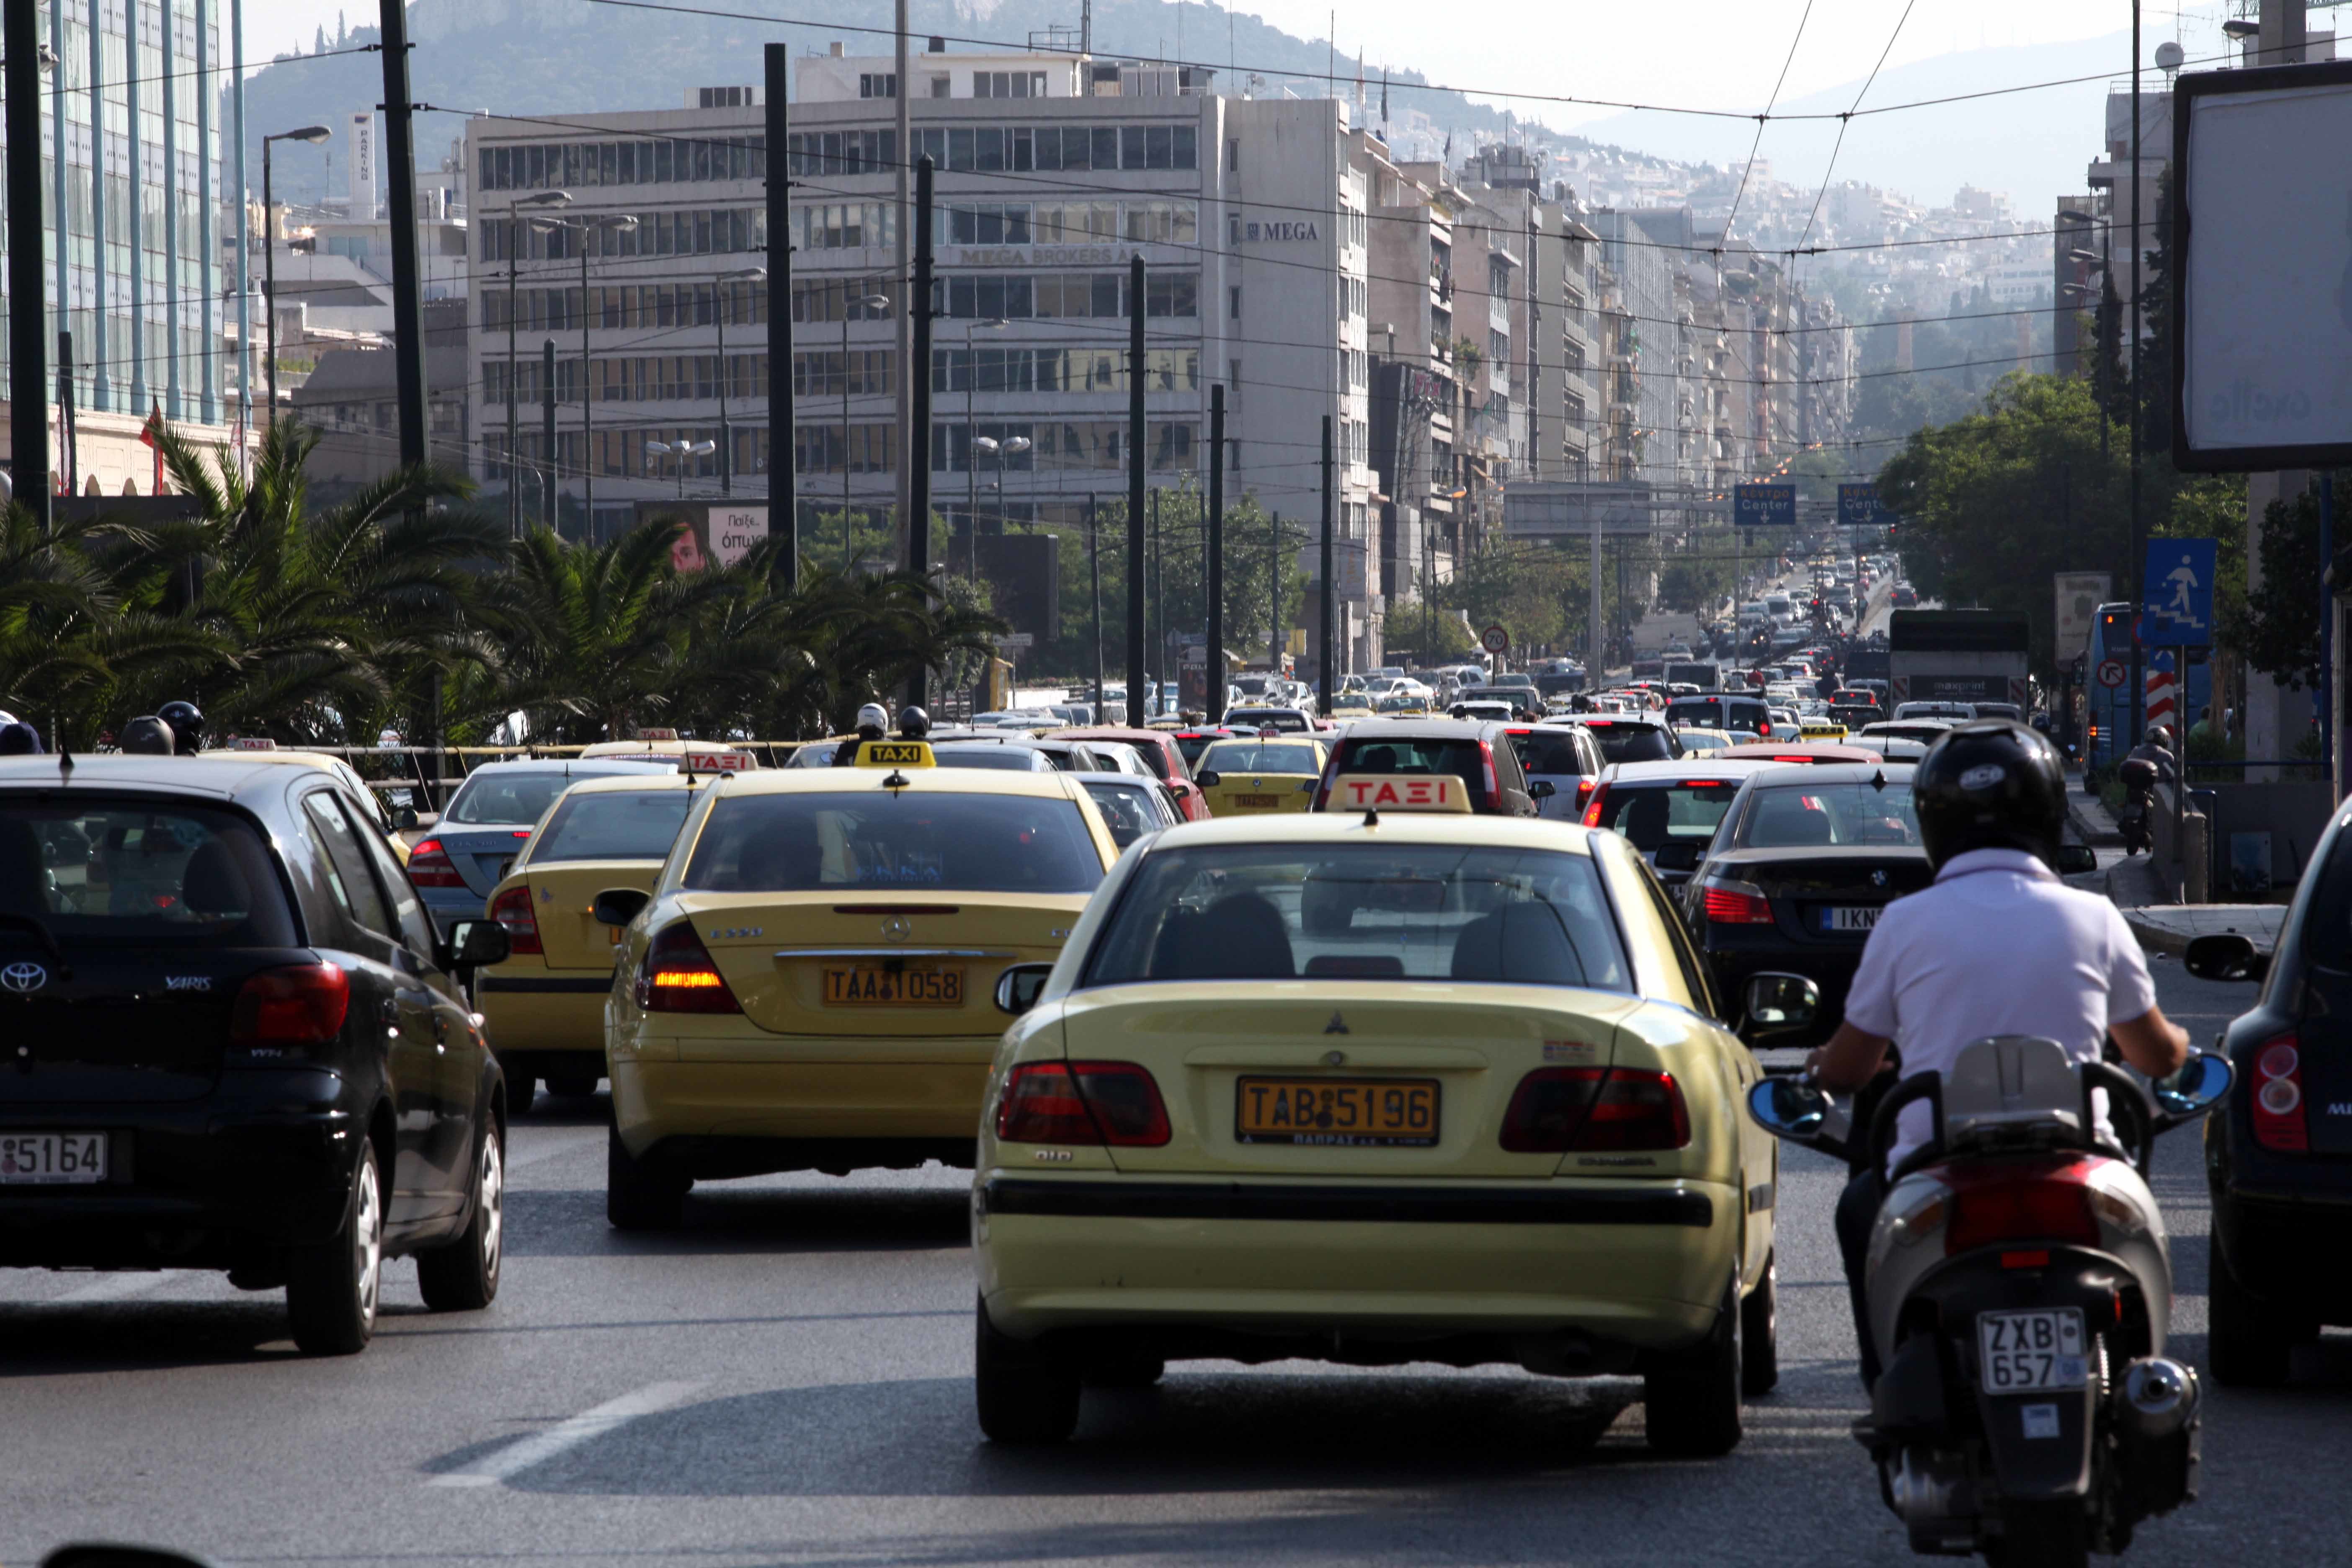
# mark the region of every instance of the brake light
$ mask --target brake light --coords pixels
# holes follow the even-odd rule
[[[488,914],[508,931],[510,954],[544,955],[529,886],[517,886],[499,894],[488,906]]]
[[[1961,1164],[1948,1168],[1945,1179],[1952,1193],[1946,1237],[1947,1257],[2000,1242],[2047,1241],[2095,1247],[2100,1236],[2087,1178],[2100,1161],[2063,1156],[2055,1159],[1988,1164]]]
[[[1775,919],[1769,901],[1760,888],[1742,880],[1710,881],[1704,888],[1704,912],[1708,922],[1727,924],[1772,924]]]
[[[1017,1142],[1126,1147],[1157,1147],[1170,1142],[1171,1131],[1163,1100],[1150,1073],[1139,1064],[1114,1061],[1035,1062],[1013,1068],[1000,1096],[996,1129],[999,1139]]]
[[[406,869],[411,884],[418,888],[463,889],[466,885],[443,844],[436,838],[426,838],[414,846]]]
[[[1582,825],[1588,827],[1599,827],[1602,824],[1608,790],[1604,787],[1594,787],[1581,818]]]
[[[2295,1034],[2284,1035],[2263,1045],[2254,1058],[2255,1084],[2252,1100],[2252,1131],[2258,1145],[2275,1152],[2304,1152],[2310,1148],[2300,1075],[2299,1039]]]
[[[725,980],[689,922],[681,921],[667,926],[653,938],[635,985],[637,1004],[647,1011],[700,1014],[740,1014],[740,1008]]]
[[[1772,724],[1769,718],[1759,720],[1757,732],[1760,740],[1769,740],[1774,732]]]
[[[1480,743],[1485,784],[1485,799],[1490,806],[1499,809],[1501,805],[1499,782],[1491,742],[1482,740]]]
[[[349,1005],[349,979],[344,970],[332,963],[280,967],[261,972],[244,981],[234,1004],[231,1023],[231,1044],[241,1047],[326,1043],[340,1035]]]
[[[1499,1140],[1505,1151],[1559,1154],[1579,1151],[1666,1150],[1687,1146],[1690,1131],[1686,1104],[1672,1074],[1650,1068],[1571,1067],[1536,1069],[1521,1079],[1506,1112]]]

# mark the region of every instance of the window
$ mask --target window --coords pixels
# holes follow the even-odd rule
[[[298,940],[268,843],[248,820],[235,813],[178,800],[23,792],[0,807],[0,909],[41,918],[60,939],[172,946],[289,947]]]
[[[1239,285],[1229,286],[1229,320],[1239,321],[1242,317],[1242,289]]]
[[[1238,172],[1240,162],[1240,145],[1238,138],[1228,138],[1226,142],[1226,172]]]
[[[950,78],[944,74],[935,74],[930,77],[930,97],[936,100],[943,100],[950,97]]]
[[[348,818],[337,807],[331,790],[317,790],[304,796],[302,803],[311,826],[314,841],[326,852],[324,867],[331,893],[341,910],[357,927],[389,941],[398,942],[398,927],[375,882],[355,833]]]
[[[1104,874],[1099,855],[1074,801],[1013,795],[933,794],[914,812],[900,810],[896,801],[866,802],[836,795],[769,795],[719,801],[710,813],[684,875],[684,887],[696,891],[782,891],[836,889],[1085,893],[1093,890]]]
[[[898,79],[894,73],[862,73],[860,77],[860,99],[895,99],[898,95]]]

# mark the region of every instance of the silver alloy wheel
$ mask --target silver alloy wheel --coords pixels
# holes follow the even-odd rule
[[[495,1282],[499,1269],[502,1241],[503,1170],[500,1142],[495,1125],[486,1130],[479,1174],[478,1198],[481,1237],[481,1264],[484,1278]]]
[[[356,1278],[356,1296],[363,1325],[371,1331],[377,1313],[381,1276],[383,1225],[378,1180],[373,1159],[362,1159],[352,1224],[353,1265]]]

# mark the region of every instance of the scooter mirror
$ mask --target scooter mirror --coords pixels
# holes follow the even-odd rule
[[[1752,1088],[1747,1100],[1752,1120],[1776,1136],[1809,1142],[1823,1133],[1836,1107],[1829,1095],[1815,1085],[1796,1078],[1777,1076],[1766,1078]]]
[[[2077,843],[2064,843],[2058,847],[2057,870],[2063,875],[2074,875],[2097,870],[2096,852],[2089,846]]]
[[[2200,1051],[2191,1055],[2186,1063],[2173,1074],[2150,1085],[2153,1096],[2167,1119],[2178,1122],[2206,1113],[2226,1098],[2236,1075],[2230,1061],[2220,1054]]]

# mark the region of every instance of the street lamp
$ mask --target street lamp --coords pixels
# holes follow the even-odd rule
[[[710,441],[697,442],[683,438],[674,443],[653,440],[645,443],[645,452],[658,458],[664,456],[675,456],[680,460],[676,470],[679,499],[683,500],[687,461],[694,458],[709,455],[718,449],[717,443]]]
[[[267,379],[268,400],[268,422],[273,427],[278,411],[278,369],[276,349],[276,300],[274,283],[275,221],[271,171],[271,144],[281,140],[316,144],[330,140],[332,132],[324,125],[312,125],[286,132],[265,135],[262,140],[265,210],[265,293],[268,303],[266,326]]]
[[[977,447],[973,406],[973,395],[979,376],[977,356],[972,342],[974,332],[983,330],[994,331],[1005,329],[1009,323],[1003,317],[976,320],[967,329],[967,439],[971,446]],[[966,527],[976,534],[977,488],[976,483],[976,458],[968,450],[967,458],[968,491]],[[972,558],[976,563],[976,542]]]
[[[519,364],[517,346],[520,254],[509,242],[509,332],[507,455],[510,536],[520,537],[521,531],[521,502],[519,478],[520,460],[519,455]],[[515,208],[551,207],[567,205],[572,198],[569,192],[552,189],[520,198],[510,205]],[[554,518],[545,520],[551,530],[556,526]],[[552,473],[553,453],[546,456]]]
[[[892,304],[887,296],[877,293],[854,297],[845,301],[842,321],[842,417],[844,449],[844,575],[851,571],[854,553],[854,528],[852,521],[851,467],[849,450],[851,439],[849,346],[848,328],[853,306],[863,309],[868,315],[887,317]]]
[[[583,517],[589,538],[594,536],[593,489],[595,464],[593,450],[593,362],[591,357],[588,283],[589,234],[598,231],[626,232],[639,226],[635,216],[625,214],[603,214],[575,218],[533,217],[529,220],[531,226],[544,233],[561,229],[577,234],[581,264],[581,324],[583,353]],[[554,454],[550,454],[551,472],[554,471]]]
[[[731,380],[731,372],[726,352],[724,328],[732,291],[726,286],[734,281],[764,281],[768,275],[765,267],[753,267],[719,274],[714,312],[718,334],[719,382],[719,465],[720,494],[731,498],[732,450],[728,409],[728,399]],[[773,415],[771,411],[772,442],[773,438]]]
[[[995,458],[997,477],[988,488],[995,491],[1001,527],[1004,517],[1003,503],[1004,458],[1031,450],[1033,443],[1028,437],[1012,437],[1001,441],[995,437],[979,437],[972,443],[975,453],[985,453]],[[968,562],[971,576],[977,580],[977,513],[969,520],[971,530],[971,540]]]

